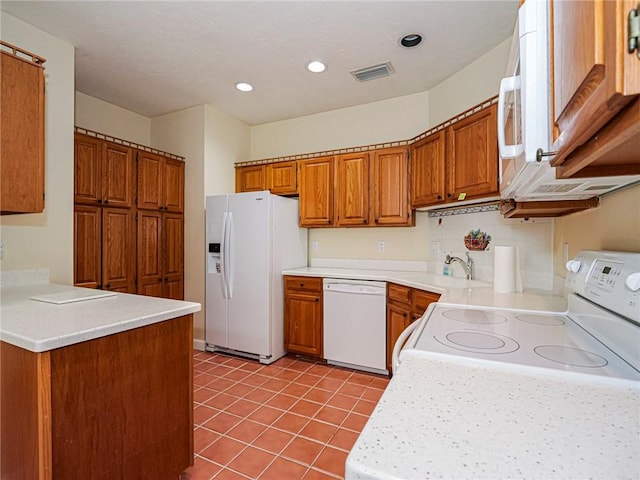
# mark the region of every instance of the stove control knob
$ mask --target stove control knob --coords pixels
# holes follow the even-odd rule
[[[566,270],[573,273],[577,273],[580,270],[582,263],[580,260],[569,260],[566,264]]]
[[[625,282],[627,287],[632,291],[636,291],[640,290],[640,272],[635,272],[637,273],[633,273],[627,277]]]

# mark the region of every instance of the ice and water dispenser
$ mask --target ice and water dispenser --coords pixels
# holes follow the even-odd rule
[[[214,273],[221,274],[221,243],[208,243],[208,273],[212,274]]]

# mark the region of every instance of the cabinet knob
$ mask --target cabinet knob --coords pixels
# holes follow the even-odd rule
[[[315,298],[315,302],[319,302],[319,298]]]
[[[408,315],[407,311],[406,313],[405,311],[403,314],[403,318],[404,316],[406,318]]]
[[[102,199],[98,199],[97,202],[98,204],[102,204],[103,203]]]
[[[110,288],[110,284],[106,284],[105,288],[108,289]]]
[[[109,202],[108,198],[107,200],[104,200],[104,204],[108,204]]]
[[[441,195],[437,195],[437,199],[440,200],[442,199],[442,196]]]
[[[302,281],[299,285],[301,288],[304,287],[304,283]]]
[[[449,192],[447,195],[448,198],[451,198],[452,196],[451,192],[450,194]]]

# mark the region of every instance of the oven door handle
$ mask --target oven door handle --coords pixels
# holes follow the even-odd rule
[[[410,324],[400,335],[396,341],[393,349],[392,356],[392,369],[393,373],[396,373],[400,365],[400,358],[399,360],[400,351],[409,337],[418,326],[420,323],[419,319]]]

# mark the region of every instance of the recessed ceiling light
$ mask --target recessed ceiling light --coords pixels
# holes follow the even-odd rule
[[[414,47],[418,45],[422,42],[422,36],[418,34],[410,34],[403,36],[400,40],[400,44],[405,47],[408,48]]]
[[[239,82],[235,84],[236,89],[243,92],[249,92],[253,90],[253,86],[251,84],[243,82]]]
[[[316,73],[320,73],[326,70],[326,65],[323,63],[319,61],[312,61],[307,65],[307,69],[311,72]]]

